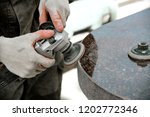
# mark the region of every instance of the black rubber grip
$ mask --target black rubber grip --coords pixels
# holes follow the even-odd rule
[[[55,28],[51,20],[48,21],[40,25],[39,30],[54,30]]]

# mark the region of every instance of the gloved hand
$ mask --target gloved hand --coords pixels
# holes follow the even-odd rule
[[[48,20],[48,16],[50,16],[50,18],[51,18],[55,28],[56,28],[57,31],[62,32],[65,26],[67,18],[68,18],[70,11],[69,7],[69,3],[68,0],[40,0],[39,9],[40,16],[39,18],[40,24],[46,22]]]
[[[54,33],[53,31],[47,30],[41,30],[36,32],[13,38],[10,38],[0,37],[0,62],[1,62],[6,66],[8,70],[17,75],[23,78],[31,78],[35,76],[43,71],[47,68],[51,67],[55,62],[55,61],[56,60],[47,58],[37,53],[33,47],[36,41],[41,40],[39,39],[47,38],[51,37]]]

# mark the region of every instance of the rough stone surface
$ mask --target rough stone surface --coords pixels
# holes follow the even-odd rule
[[[92,35],[88,35],[87,37],[83,42],[83,43],[85,46],[85,52],[83,56],[80,61],[81,61],[81,64],[83,68],[86,72],[86,73],[92,77],[93,71],[94,71],[94,67],[95,67],[98,56],[97,51],[98,51],[96,43]]]
[[[97,46],[93,46],[97,52],[97,56],[93,50],[92,51],[92,57],[90,57],[91,53],[84,55],[82,59],[79,61],[78,70],[79,83],[81,87],[87,98],[92,99],[150,99],[150,62],[145,62],[148,64],[144,67],[140,66],[140,63],[133,62],[128,56],[128,52],[131,48],[135,46],[140,42],[148,42],[150,45],[150,8],[148,9],[128,17],[124,18],[120,20],[109,23],[92,32],[90,38],[88,36],[83,40],[86,40],[85,47],[87,44],[87,49],[89,52],[88,48],[93,43],[90,41],[91,36],[94,39]],[[84,64],[87,62],[88,65]],[[89,62],[94,62],[92,63],[88,63]],[[91,68],[91,73],[90,71]]]

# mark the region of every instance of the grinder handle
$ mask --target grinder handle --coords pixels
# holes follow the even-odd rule
[[[39,30],[54,30],[55,28],[51,20],[50,20],[46,22],[41,24],[39,27]]]

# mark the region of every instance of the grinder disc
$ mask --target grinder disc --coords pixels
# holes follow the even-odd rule
[[[81,43],[75,43],[76,44],[73,44],[74,49],[73,49],[71,53],[70,51],[70,54],[64,58],[64,64],[65,66],[69,66],[75,63],[81,58],[84,53],[85,49],[84,45]]]

